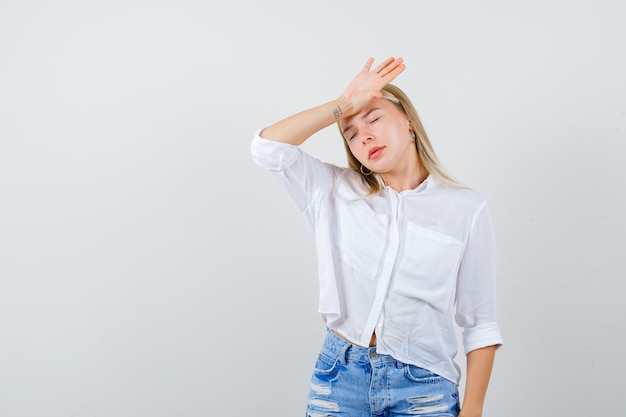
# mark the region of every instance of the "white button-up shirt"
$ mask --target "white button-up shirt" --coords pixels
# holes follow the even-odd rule
[[[457,353],[456,323],[463,328],[463,345],[466,353],[482,347],[503,344],[496,318],[496,284],[497,270],[493,232],[486,201],[473,190],[440,186],[430,176],[416,189],[398,192],[387,186],[378,194],[366,198],[362,180],[354,171],[320,161],[296,146],[261,138],[258,130],[252,142],[251,153],[257,164],[271,171],[286,188],[315,234],[319,282],[319,311],[328,327],[339,332],[354,344],[368,347],[373,331],[377,337],[377,352],[390,355],[400,361],[428,369],[458,384],[460,379],[459,366],[453,361]]]

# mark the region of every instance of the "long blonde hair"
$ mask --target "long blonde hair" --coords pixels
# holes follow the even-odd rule
[[[470,188],[464,184],[446,171],[440,163],[423,126],[416,110],[409,98],[399,87],[388,83],[381,91],[383,97],[391,101],[406,115],[414,130],[416,139],[415,142],[418,156],[426,170],[437,182],[444,186],[454,188]],[[367,185],[369,186],[368,195],[377,194],[385,185],[383,179],[379,174],[375,173],[367,175],[363,174],[361,164],[354,156],[350,150],[347,141],[339,128],[343,141],[347,156],[348,165],[359,174]]]

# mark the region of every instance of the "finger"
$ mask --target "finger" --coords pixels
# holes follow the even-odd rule
[[[388,76],[401,67],[400,72],[405,68],[402,58],[397,58],[392,62],[380,71],[379,75],[385,79]],[[398,72],[391,76],[394,77],[396,76],[400,73]]]
[[[375,68],[374,72],[379,73],[384,70],[384,68],[388,66],[391,63],[395,61],[395,58],[391,57],[389,58],[388,58]]]
[[[382,75],[385,75],[389,73],[404,62],[404,59],[400,58],[396,58],[387,65],[382,71]]]
[[[374,58],[372,57],[370,57],[367,61],[362,70],[362,72],[369,72],[372,65],[374,61]]]
[[[403,58],[400,57],[395,59],[391,62],[384,68],[378,73],[382,76],[385,76],[403,63]]]
[[[406,69],[406,65],[405,64],[401,64],[396,67],[390,72],[386,74],[383,78],[383,79],[386,83],[390,82]]]

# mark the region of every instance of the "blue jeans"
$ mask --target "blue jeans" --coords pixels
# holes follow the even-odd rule
[[[329,330],[314,369],[307,405],[307,417],[363,417],[382,416],[386,417],[407,416],[433,417],[437,416],[456,417],[459,411],[458,388],[456,384],[425,369],[398,361],[388,355],[377,354],[375,346],[368,348],[356,346],[342,339]]]

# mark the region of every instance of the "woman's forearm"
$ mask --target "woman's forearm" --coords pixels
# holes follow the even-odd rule
[[[463,397],[463,403],[459,417],[481,417],[482,415],[484,401],[493,366],[495,356],[496,346],[489,346],[472,351],[467,356],[467,368],[464,399]]]
[[[306,141],[310,136],[334,123],[348,112],[349,102],[341,97],[323,104],[295,114],[288,117],[264,129],[260,134],[263,138],[295,145],[299,145]]]

